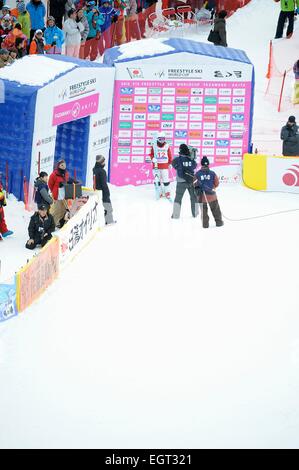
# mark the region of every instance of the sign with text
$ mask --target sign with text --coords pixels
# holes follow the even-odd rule
[[[59,257],[60,267],[64,267],[67,263],[73,259],[76,254],[94,237],[98,230],[99,226],[99,212],[98,207],[99,203],[98,196],[95,194],[90,195],[88,200],[58,233],[59,243]]]

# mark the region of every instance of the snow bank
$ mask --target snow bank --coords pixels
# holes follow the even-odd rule
[[[12,65],[2,68],[0,72],[0,79],[4,79],[18,82],[23,85],[36,86],[42,86],[54,79],[61,74],[77,67],[77,64],[70,62],[57,61],[45,56],[35,55],[31,55],[29,56],[25,56],[23,59],[15,61]]]
[[[146,39],[125,44],[121,45],[119,48],[121,54],[118,58],[119,60],[133,58],[137,56],[151,56],[162,53],[166,53],[174,50],[175,49],[171,46],[164,44],[165,38],[163,39]]]

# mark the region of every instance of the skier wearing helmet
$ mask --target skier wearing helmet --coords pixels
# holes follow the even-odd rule
[[[153,164],[153,172],[156,186],[157,196],[162,197],[164,194],[166,198],[170,199],[171,195],[170,193],[169,168],[171,164],[172,160],[172,156],[171,151],[169,145],[166,141],[165,132],[159,132],[156,137],[151,148],[150,155],[151,160]]]

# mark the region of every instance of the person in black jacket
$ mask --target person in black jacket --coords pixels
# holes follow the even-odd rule
[[[100,155],[96,155],[96,161],[95,165],[93,169],[94,181],[94,190],[102,190],[102,201],[104,208],[105,224],[108,225],[115,223],[113,216],[113,210],[110,198],[110,192],[107,183],[107,177],[106,172],[104,168],[105,164],[105,158]]]
[[[285,126],[282,127],[281,132],[281,139],[283,142],[283,147],[282,152],[283,156],[299,156],[299,130],[298,126],[296,122],[295,116],[289,116],[288,120]]]
[[[50,16],[53,16],[55,19],[56,26],[61,29],[63,28],[62,22],[64,16],[66,12],[66,6],[67,0],[52,0],[49,2],[50,12]]]
[[[44,247],[48,241],[52,238],[52,234],[55,230],[55,225],[54,220],[52,215],[47,213],[47,208],[45,205],[41,204],[38,209],[31,218],[28,229],[29,237],[30,237],[25,246],[27,249],[33,250],[37,245],[41,245],[41,247]]]
[[[193,184],[194,175],[194,171],[197,165],[194,155],[191,155],[189,148],[186,144],[181,144],[179,148],[179,156],[175,158],[172,162],[173,167],[177,172],[177,182],[175,200],[174,202],[172,218],[177,219],[180,217],[181,205],[184,194],[187,189],[190,196],[192,217],[197,217],[199,211]]]
[[[44,171],[40,172],[39,177],[35,180],[34,184],[35,190],[35,203],[39,206],[42,204],[46,206],[48,211],[50,208],[51,204],[53,204],[53,200],[49,193],[49,188],[47,183],[48,181],[48,174]]]

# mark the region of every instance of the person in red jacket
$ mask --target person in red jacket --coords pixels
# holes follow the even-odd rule
[[[69,180],[69,174],[66,169],[66,161],[62,159],[58,161],[56,168],[51,174],[48,181],[48,185],[53,197],[54,202],[51,207],[50,212],[54,219],[55,226],[59,227],[63,225],[61,222],[63,220],[68,209],[67,203],[64,196],[65,196],[64,184]]]
[[[166,141],[165,134],[164,132],[159,132],[156,139],[151,148],[150,157],[152,161],[153,165],[154,177],[158,169],[159,185],[163,192],[160,191],[160,198],[163,194],[169,199],[171,196],[170,191],[169,170],[172,160],[172,156],[171,151],[169,145]],[[161,187],[161,183],[164,185]]]
[[[2,186],[0,182],[0,241],[4,240],[2,239],[13,234],[13,232],[9,230],[8,229],[5,220],[4,210],[3,207],[6,206],[6,201],[5,194]]]

